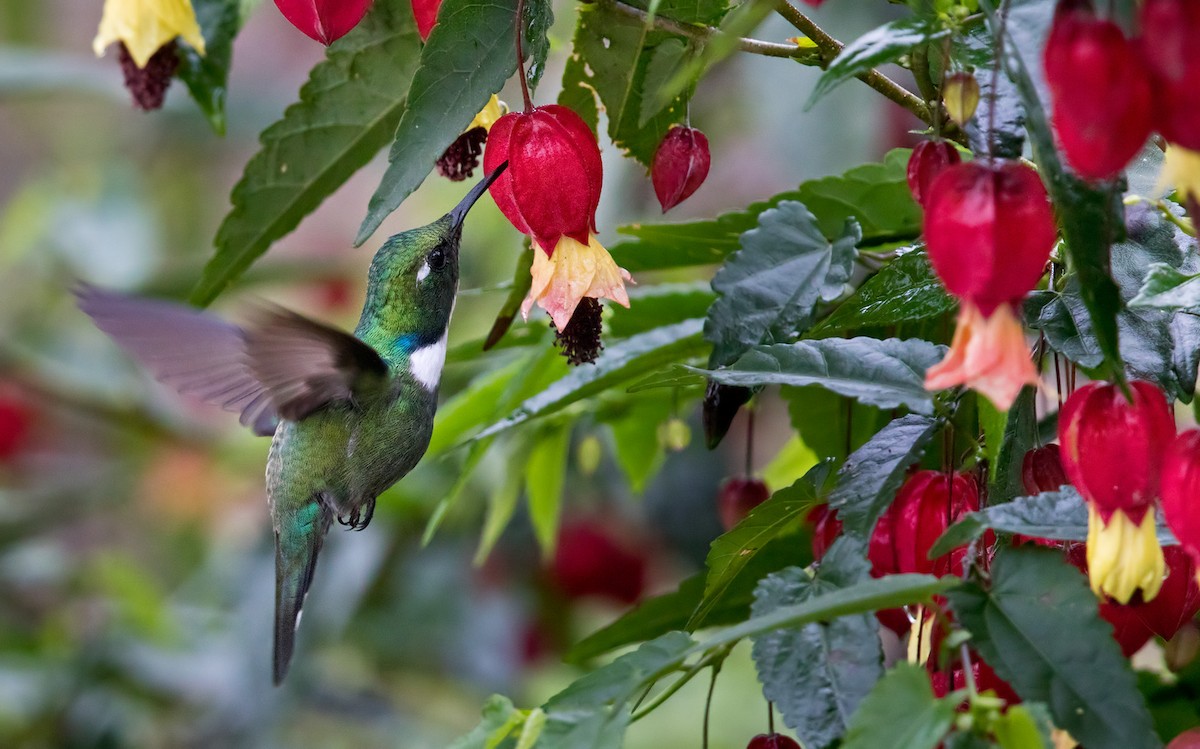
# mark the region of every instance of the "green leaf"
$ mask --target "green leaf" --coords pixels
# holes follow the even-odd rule
[[[715,368],[730,364],[749,348],[760,343],[790,339],[798,328],[810,325],[813,309],[817,301],[831,301],[841,295],[850,277],[860,235],[856,222],[849,221],[835,240],[829,242],[820,231],[814,216],[803,204],[793,201],[784,201],[759,215],[757,227],[743,234],[740,239],[741,249],[730,257],[713,278],[712,287],[719,296],[710,309],[705,325],[705,338],[714,344],[709,366]]]
[[[466,436],[499,415],[497,409],[502,397],[517,376],[526,371],[530,363],[527,358],[521,357],[505,366],[485,371],[438,408],[436,413],[433,433],[426,455],[431,456],[437,455],[460,443]]]
[[[690,320],[640,334],[607,347],[594,365],[573,368],[568,374],[526,400],[508,416],[488,427],[473,438],[480,439],[496,434],[528,421],[555,413],[578,401],[617,386],[702,349],[704,345],[700,337],[702,320]]]
[[[805,746],[816,748],[829,746],[845,732],[851,716],[883,673],[878,621],[871,613],[862,613],[795,628],[779,630],[755,639],[752,654],[765,697],[778,707],[787,725],[794,730]],[[781,606],[802,602],[822,592],[840,589],[869,577],[869,563],[855,553],[850,545],[838,541],[830,550],[812,579],[804,569],[790,568],[771,575],[760,583],[752,611],[755,616],[766,614]]]
[[[566,469],[571,430],[567,427],[554,428],[539,436],[530,453],[525,472],[525,476],[530,514],[536,537],[545,557],[553,553],[557,534]]]
[[[514,22],[515,4],[490,0],[445,0],[438,11],[438,20],[422,49],[419,66],[411,76],[411,83],[389,154],[389,165],[370,201],[368,210],[355,239],[356,247],[366,241],[388,215],[398,207],[423,181],[433,168],[437,159],[516,70]]]
[[[713,541],[706,560],[707,574],[704,596],[690,618],[688,628],[693,629],[708,616],[721,600],[737,577],[754,559],[756,554],[770,542],[798,524],[810,508],[820,502],[822,490],[831,469],[830,462],[823,462],[814,467],[802,478],[789,487],[776,492],[766,501],[756,507],[733,528]]]
[[[1056,724],[1089,749],[1135,749],[1160,746],[1128,662],[1112,636],[1112,627],[1099,616],[1096,599],[1077,570],[1070,566],[1058,551],[1031,548],[999,548],[990,567],[990,589],[972,581],[947,594],[957,619],[972,635],[972,646],[1023,699],[1046,703]]]
[[[672,399],[652,396],[638,399],[625,414],[608,422],[612,431],[614,449],[617,460],[629,480],[632,491],[640,495],[664,459],[664,450],[658,435],[658,427],[672,415]]]
[[[1008,31],[1012,41],[1005,46],[1005,66],[1018,91],[1026,112],[1026,125],[1035,161],[1055,207],[1068,255],[1081,283],[1081,298],[1090,318],[1096,341],[1109,377],[1122,378],[1124,371],[1116,317],[1122,306],[1117,287],[1110,273],[1110,248],[1121,232],[1122,212],[1119,192],[1091,185],[1067,170],[1059,158],[1050,124],[1031,73],[1041,69],[1040,55],[1051,18],[1048,4],[1026,4],[1029,13],[1013,15],[1018,9],[1011,10]],[[993,0],[979,0],[994,34],[998,21]]]
[[[501,695],[493,695],[486,701],[482,710],[482,721],[475,729],[452,744],[450,749],[493,749],[518,726],[523,722],[520,712],[515,709],[511,701]]]
[[[673,632],[646,643],[635,651],[625,655],[579,679],[543,705],[546,718],[538,744],[539,749],[616,749],[621,746],[630,717],[629,703],[637,698],[656,674],[680,662],[693,645],[692,639],[683,633]]]
[[[599,97],[607,116],[609,136],[614,144],[648,167],[658,146],[669,127],[683,118],[686,101],[685,96],[675,96],[646,121],[640,121],[644,99],[653,93],[645,88],[649,66],[659,45],[677,38],[637,19],[621,14],[602,4],[587,4],[579,6],[579,19],[574,40],[574,52],[567,62],[559,103],[581,112],[595,111],[595,96]]]
[[[608,332],[612,338],[624,338],[665,325],[705,316],[715,297],[708,283],[696,282],[694,283],[660,284],[630,288],[629,295],[631,304],[628,309],[615,304],[611,306],[611,315],[607,321]]]
[[[489,494],[487,513],[479,544],[473,562],[477,567],[485,562],[513,516],[517,507],[525,475],[513,467],[511,459],[504,481]],[[514,458],[518,452],[514,450],[512,454]]]
[[[990,462],[988,501],[993,504],[1008,502],[1024,492],[1022,474],[1024,455],[1037,445],[1036,391],[1031,387],[1026,387],[1021,392],[1008,413],[997,441],[990,432],[987,436]],[[976,401],[981,409],[995,409],[987,399],[981,398]],[[994,453],[992,449],[993,441],[997,442]]]
[[[938,425],[938,420],[923,416],[907,415],[890,422],[862,447],[853,453],[839,472],[837,482],[829,498],[830,508],[837,510],[845,532],[858,538],[865,544],[870,537],[878,519],[891,503],[902,482],[907,468],[919,460]]]
[[[816,101],[845,81],[884,63],[894,62],[917,46],[939,40],[949,35],[949,30],[943,28],[929,17],[911,16],[887,24],[866,33],[844,47],[830,63],[821,77],[805,105],[806,109],[811,108]]]
[[[852,451],[865,443],[887,422],[889,417],[879,410],[844,397],[818,386],[807,386],[799,388],[785,386],[780,389],[780,394],[787,403],[792,426],[800,435],[806,445],[818,455],[832,457],[840,461],[845,459]]]
[[[224,135],[226,130],[225,101],[234,39],[241,27],[242,19],[238,0],[195,0],[193,7],[205,41],[205,54],[201,55],[189,45],[179,44],[179,67],[176,74],[186,85],[191,95],[217,134]]]
[[[835,338],[753,347],[729,367],[716,370],[699,370],[718,383],[735,386],[754,387],[770,384],[799,386],[818,385],[841,395],[852,397],[866,404],[884,408],[906,407],[918,413],[928,414],[933,412],[932,394],[924,387],[924,372],[945,357],[946,348],[918,339],[900,340],[859,337],[848,339]]]
[[[841,746],[845,749],[877,749],[881,747],[903,747],[907,749],[932,749],[938,745],[952,726],[959,697],[950,695],[940,700],[935,697],[925,670],[908,662],[900,662],[881,679],[862,703],[853,718]]]
[[[554,22],[552,3],[548,0],[527,0],[524,7],[525,27],[523,34],[523,50],[526,56],[525,76],[532,93],[536,89],[545,71],[547,58],[550,50],[549,32]]]
[[[391,140],[421,48],[407,0],[378,0],[359,26],[329,47],[326,60],[313,68],[295,103],[259,136],[263,148],[250,160],[231,196],[233,206],[215,235],[216,251],[190,295],[193,303],[206,306],[277,240],[287,234]]]
[[[726,213],[712,220],[683,223],[635,224],[618,228],[621,233],[635,237],[634,241],[623,242],[611,248],[613,257],[619,265],[633,272],[719,263],[739,248],[740,235],[756,227],[760,214],[784,201],[802,202],[816,218],[820,233],[826,237],[838,237],[851,217],[858,223],[862,234],[861,246],[914,240],[920,235],[922,215],[907,186],[906,167],[911,150],[897,149],[888,153],[883,162],[858,166],[841,175],[806,181],[795,190],[778,194],[766,201],[752,204],[742,211]]]
[[[1051,723],[1045,707],[1040,702],[1008,706],[1004,713],[993,722],[992,730],[1001,749],[1053,749],[1054,745],[1051,736]]]
[[[1129,306],[1135,308],[1152,308],[1175,311],[1180,310],[1195,314],[1200,313],[1200,273],[1192,274],[1182,273],[1167,263],[1152,263],[1149,268],[1138,294],[1129,302]]]
[[[668,84],[682,69],[689,47],[681,40],[673,37],[665,40],[655,48],[650,57],[643,86],[645,93],[642,98],[637,127],[645,127],[662,109],[670,104],[673,98],[669,92]]]
[[[810,335],[874,326],[883,327],[941,316],[955,309],[956,301],[945,292],[941,283],[934,274],[924,251],[909,251],[891,261],[859,286],[855,293],[837,306],[833,312],[810,331]]]

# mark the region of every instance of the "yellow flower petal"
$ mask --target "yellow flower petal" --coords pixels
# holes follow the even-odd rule
[[[115,42],[123,42],[137,66],[143,69],[153,54],[177,37],[181,37],[201,54],[205,54],[205,44],[190,0],[106,0],[99,29],[92,45],[97,56],[102,56],[109,45]]]
[[[1182,203],[1189,199],[1200,200],[1200,153],[1172,144],[1166,150],[1164,164],[1156,191],[1167,192],[1168,188],[1174,186]]]
[[[1144,600],[1149,602],[1157,595],[1165,577],[1165,559],[1156,535],[1155,514],[1152,510],[1146,512],[1140,524],[1135,524],[1123,510],[1116,510],[1105,524],[1099,512],[1089,504],[1089,527],[1087,543],[1087,555],[1089,578],[1093,590],[1097,595],[1105,594],[1122,604],[1128,603],[1133,594],[1140,589]]]
[[[1000,410],[1008,410],[1026,384],[1038,384],[1039,380],[1024,337],[1023,327],[1008,304],[1002,304],[986,319],[974,305],[964,302],[960,309],[955,333],[950,350],[943,361],[930,368],[926,374],[925,388],[932,391],[960,385],[965,385],[985,396]]]
[[[608,252],[593,235],[589,237],[589,243],[585,245],[565,235],[559,240],[552,257],[535,248],[531,271],[532,282],[529,294],[522,305],[522,313],[525,319],[535,302],[548,312],[559,330],[565,329],[582,297],[606,298],[628,308],[629,301],[624,282],[632,282],[631,274],[617,266]]]
[[[508,112],[508,106],[498,99],[497,95],[493,94],[486,105],[475,117],[463,132],[469,131],[477,127],[482,127],[489,132],[493,124],[501,117]]]

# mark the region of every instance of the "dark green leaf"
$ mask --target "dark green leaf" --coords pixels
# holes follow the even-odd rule
[[[792,425],[804,442],[816,455],[832,457],[840,461],[845,459],[852,451],[868,441],[889,418],[879,410],[844,397],[818,386],[807,386],[799,388],[785,386],[780,389],[781,396],[786,400]]]
[[[411,76],[411,83],[394,136],[387,169],[369,204],[367,212],[354,243],[360,246],[396,208],[424,181],[438,158],[513,73],[516,68],[514,23],[515,2],[488,0],[445,0],[438,11],[438,20],[422,49],[419,66]]]
[[[903,747],[907,749],[934,749],[952,726],[958,699],[949,697],[938,700],[935,696],[924,668],[905,662],[900,662],[879,681],[854,715],[842,745],[843,749],[877,749],[881,747]]]
[[[845,81],[884,63],[894,62],[917,46],[944,38],[950,33],[929,17],[915,15],[892,22],[868,32],[845,46],[828,66],[816,85],[805,106],[809,108],[824,95]]]
[[[709,363],[714,368],[731,364],[749,348],[758,344],[790,339],[798,328],[810,325],[813,308],[818,301],[831,301],[840,296],[851,274],[860,234],[856,223],[849,220],[835,241],[828,241],[818,227],[814,216],[803,204],[793,201],[785,201],[759,215],[757,227],[743,234],[740,240],[741,249],[730,257],[713,278],[712,285],[718,297],[708,312],[704,333],[714,347]]]
[[[546,720],[537,746],[541,749],[617,749],[623,744],[623,736],[630,719],[629,703],[638,698],[653,676],[679,663],[693,645],[692,639],[683,633],[673,632],[646,643],[634,652],[627,654],[579,679],[544,704]]]
[[[1112,627],[1099,616],[1096,600],[1081,574],[1067,563],[1059,551],[1028,548],[999,548],[990,566],[990,589],[972,581],[947,595],[958,621],[972,634],[972,647],[1026,700],[1046,703],[1057,725],[1089,749],[1135,749],[1162,746],[1153,731],[1150,717],[1138,692],[1134,675],[1112,635]]]
[[[673,78],[681,72],[689,47],[682,40],[670,37],[657,46],[651,54],[643,86],[644,90],[638,121],[638,127],[645,127],[662,109],[670,104],[673,97],[669,92],[668,85]]]
[[[953,310],[957,303],[948,295],[932,270],[926,254],[922,251],[910,251],[896,258],[857,288],[854,294],[838,305],[833,312],[811,331],[810,335],[875,326],[892,326],[900,323],[937,317]]]
[[[286,109],[283,118],[261,133],[262,148],[249,162],[231,197],[233,207],[216,233],[216,251],[190,295],[192,303],[207,305],[278,239],[288,233],[391,140],[421,48],[407,0],[379,0],[358,27],[329,47],[326,61],[314,67],[306,84],[300,89],[300,101]]]
[[[1037,445],[1037,434],[1036,393],[1032,387],[1025,387],[1007,413],[1002,434],[994,456],[990,458],[988,501],[995,504],[1007,502],[1023,493],[1022,467],[1025,454]],[[989,402],[982,398],[979,403],[981,409],[992,407]],[[988,434],[990,455],[992,435]]]
[[[693,283],[665,284],[630,288],[629,295],[631,304],[629,308],[611,304],[611,316],[607,322],[609,334],[615,338],[624,338],[665,325],[705,316],[715,297],[708,283],[697,282]]]
[[[1143,283],[1136,297],[1129,302],[1129,307],[1140,308],[1152,308],[1168,310],[1183,310],[1195,314],[1200,313],[1200,273],[1194,274],[1182,273],[1168,263],[1152,263],[1149,268]]]
[[[201,55],[187,44],[179,45],[179,65],[177,76],[184,82],[193,98],[217,134],[224,135],[226,127],[225,102],[234,39],[241,27],[242,19],[238,0],[195,0],[193,7],[205,41],[205,54]]]
[[[830,745],[845,732],[851,716],[882,674],[882,654],[878,633],[879,624],[872,613],[861,613],[790,629],[778,630],[755,639],[752,654],[765,697],[778,707],[786,723],[807,746],[816,749]],[[853,552],[850,545],[838,541],[830,550],[812,579],[804,569],[790,568],[769,576],[760,583],[752,611],[754,616],[765,615],[781,606],[803,602],[820,593],[846,587],[869,577],[870,563]]]
[[[700,336],[702,324],[701,320],[690,320],[639,334],[607,347],[594,365],[573,368],[568,374],[526,400],[509,415],[480,432],[474,439],[485,438],[531,420],[552,414],[575,402],[612,388],[620,383],[630,381],[667,364],[702,350],[704,345]]]
[[[803,477],[789,487],[776,492],[767,500],[754,509],[732,529],[714,540],[706,560],[707,574],[704,596],[689,620],[689,629],[694,628],[709,615],[744,568],[752,562],[756,554],[768,543],[796,526],[810,508],[820,501],[822,489],[831,469],[829,462],[823,462],[814,467]]]
[[[796,190],[779,194],[764,202],[752,204],[742,211],[726,213],[713,220],[670,224],[636,224],[620,228],[621,233],[637,237],[634,241],[620,243],[612,248],[613,258],[622,266],[634,272],[723,262],[727,256],[738,249],[741,235],[755,227],[760,214],[786,200],[800,201],[815,215],[822,236],[835,238],[843,232],[847,219],[853,218],[860,226],[864,245],[915,240],[921,231],[921,211],[911,197],[905,176],[910,150],[897,149],[888,153],[883,162],[858,166],[841,175],[806,181]]]
[[[933,413],[932,396],[924,387],[924,372],[944,357],[946,348],[918,339],[900,340],[859,337],[848,339],[834,338],[754,347],[729,367],[717,370],[700,370],[715,381],[726,385],[754,387],[770,384],[801,386],[814,384],[880,408],[906,407],[923,414]]]
[[[907,415],[889,423],[861,448],[853,453],[839,472],[836,485],[829,497],[830,507],[837,510],[846,533],[855,536],[864,543],[869,539],[877,521],[890,504],[901,484],[908,466],[919,460],[938,425],[938,420],[923,416]]]

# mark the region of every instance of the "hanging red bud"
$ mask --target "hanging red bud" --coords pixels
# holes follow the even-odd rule
[[[769,734],[760,734],[752,738],[746,749],[801,749],[799,744],[793,739],[787,736],[776,733]],[[807,0],[811,5],[811,0]]]
[[[1092,589],[1125,604],[1140,590],[1144,600],[1152,600],[1160,588],[1165,572],[1164,558],[1156,537],[1153,504],[1158,494],[1163,445],[1170,443],[1176,429],[1164,394],[1151,383],[1136,380],[1128,385],[1132,403],[1117,385],[1092,382],[1074,392],[1060,410],[1058,427],[1062,461],[1067,475],[1089,506],[1088,567]]]
[[[1183,547],[1200,564],[1200,430],[1189,430],[1177,436],[1167,449],[1163,461],[1161,479],[1161,505],[1166,522]]]
[[[590,232],[596,231],[595,218],[602,186],[602,164],[596,136],[582,119],[567,107],[552,104],[539,107],[530,112],[512,112],[500,118],[491,129],[484,154],[484,170],[490,174],[506,159],[510,166],[489,188],[499,209],[518,230],[530,235],[547,256],[552,256],[559,240],[566,235],[585,247],[589,242]]]
[[[677,124],[669,130],[659,145],[652,161],[651,176],[656,195],[664,213],[692,195],[704,181],[708,174],[710,166],[710,152],[707,138],[700,130]]]
[[[1022,467],[1022,482],[1025,490],[1030,496],[1045,492],[1056,491],[1062,486],[1070,483],[1063,468],[1059,445],[1053,443],[1029,450],[1023,458]]]
[[[970,512],[978,510],[980,506],[977,483],[971,475],[963,473],[951,474],[928,470],[915,473],[904,483],[887,513],[890,523],[891,539],[889,548],[883,548],[873,537],[869,555],[873,562],[877,560],[896,572],[930,574],[941,576],[948,574],[961,575],[966,548],[961,547],[935,560],[928,559],[928,553],[934,543],[951,524]]]
[[[412,8],[419,35],[423,42],[427,40],[430,33],[437,20],[437,16],[442,0],[412,0]]]
[[[640,551],[624,546],[608,528],[593,520],[581,520],[565,525],[560,531],[554,559],[550,572],[554,585],[569,599],[596,597],[624,604],[632,604],[641,597],[645,587],[647,559]]]
[[[275,0],[275,4],[286,19],[299,30],[309,37],[323,44],[328,45],[345,35],[361,21],[371,4],[371,0]]]
[[[1053,104],[1052,122],[1067,161],[1083,178],[1094,180],[1110,179],[1119,174],[1143,146],[1152,129],[1153,106],[1150,77],[1140,54],[1114,22],[1098,19],[1089,0],[1059,0],[1044,55],[1045,72]]]
[[[723,527],[728,530],[735,526],[755,508],[770,497],[770,490],[762,480],[750,477],[732,477],[721,484],[718,495],[718,510]]]
[[[21,401],[11,397],[0,395],[0,462],[9,461],[25,447],[32,427],[32,415],[30,409]]]
[[[1167,140],[1194,151],[1200,151],[1200,80],[1200,56],[1195,53],[1195,40],[1200,37],[1200,5],[1193,0],[1146,0],[1141,7],[1142,55],[1151,74],[1156,102],[1154,116],[1156,128]]]
[[[948,77],[943,88],[943,103],[950,118],[960,126],[964,126],[974,114],[978,105],[980,97],[980,90],[978,82],[972,74],[965,72],[959,72]]]
[[[934,179],[950,166],[961,162],[961,156],[952,143],[942,140],[933,140],[920,142],[913,150],[907,165],[907,180],[910,191],[915,201],[924,206],[924,200]]]

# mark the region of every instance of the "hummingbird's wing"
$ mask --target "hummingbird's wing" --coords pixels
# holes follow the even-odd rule
[[[267,390],[280,416],[290,420],[298,420],[329,403],[340,401],[360,402],[369,397],[388,376],[388,365],[372,347],[350,334],[277,306],[260,308],[257,320],[246,330],[246,351],[251,371]]]
[[[251,370],[245,352],[245,334],[241,329],[215,316],[180,304],[134,297],[82,284],[75,292],[80,309],[90,316],[97,325],[159,380],[184,394],[193,395],[229,411],[240,413],[240,422],[261,435],[273,435],[278,418],[269,393]]]

